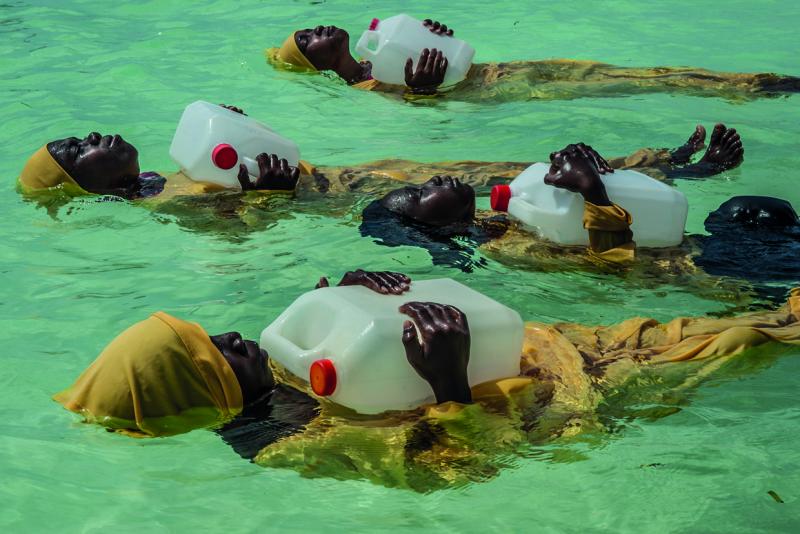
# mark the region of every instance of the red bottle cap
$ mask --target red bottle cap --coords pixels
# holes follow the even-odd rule
[[[490,198],[490,204],[492,209],[498,211],[507,211],[510,199],[512,195],[510,187],[507,185],[497,185],[492,188]]]
[[[212,151],[211,157],[213,164],[219,168],[226,170],[234,167],[238,160],[238,155],[235,149],[230,144],[223,143],[216,146]]]
[[[369,30],[372,31],[373,31],[378,27],[379,23],[380,22],[378,18],[373,18],[369,26]]]
[[[335,391],[337,384],[337,377],[335,367],[332,361],[328,359],[321,359],[316,361],[311,365],[309,373],[310,377],[310,382],[313,392],[319,396],[329,396]]]

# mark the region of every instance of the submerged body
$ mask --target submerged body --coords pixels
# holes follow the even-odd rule
[[[447,98],[476,103],[497,103],[532,100],[567,100],[579,98],[594,98],[628,96],[656,93],[678,93],[692,96],[724,98],[730,100],[747,100],[800,92],[800,78],[767,73],[758,74],[719,72],[687,67],[655,67],[649,68],[623,67],[592,61],[561,59],[534,61],[520,61],[474,64],[463,81],[451,88],[444,89],[441,94]],[[356,84],[356,88],[403,95],[405,88],[370,80]]]
[[[434,303],[406,302],[398,310],[409,317],[396,340],[404,346],[407,362],[429,385],[438,405],[377,416],[363,416],[310,395],[308,386],[275,365],[258,345],[234,332],[210,336],[200,326],[160,313],[136,324],[114,339],[72,386],[54,397],[66,408],[110,430],[137,437],[169,436],[199,428],[215,428],[239,454],[267,467],[291,468],[305,476],[366,479],[384,485],[426,491],[493,477],[509,457],[532,445],[604,429],[600,411],[614,399],[624,408],[665,395],[679,395],[681,390],[696,384],[729,359],[765,343],[800,344],[800,290],[795,290],[782,309],[729,319],[679,318],[664,324],[637,317],[611,327],[592,327],[568,323],[527,323],[518,376],[468,387],[470,334],[466,316],[454,307]],[[413,283],[400,273],[347,272],[339,285],[363,285],[379,293],[400,295]],[[325,277],[316,287],[328,286]]]
[[[553,59],[538,61],[520,61],[473,64],[464,80],[440,93],[451,99],[480,103],[497,103],[538,99],[568,99],[591,97],[627,96],[648,93],[675,93],[740,100],[800,92],[800,78],[769,73],[753,74],[718,72],[686,67],[659,67],[649,68],[621,67],[593,61]],[[354,88],[409,95],[435,95],[444,78],[448,60],[435,50],[423,49],[415,71],[410,58],[405,66],[405,86],[390,85],[371,78],[371,63],[353,58],[349,49],[349,35],[345,30],[332,26],[319,26],[291,33],[280,48],[269,49],[266,56],[275,67],[309,71],[333,71]],[[453,35],[452,29],[441,30],[444,26],[429,19],[424,23],[431,31],[440,35]]]
[[[679,318],[663,324],[651,319],[635,318],[606,328],[564,323],[551,324],[527,323],[519,377],[479,385],[472,389],[473,405],[447,403],[414,411],[370,417],[356,415],[331,403],[321,402],[320,411],[302,430],[299,423],[291,436],[263,440],[264,447],[253,457],[255,462],[265,467],[292,469],[307,477],[330,477],[338,479],[361,479],[387,486],[426,491],[488,480],[513,461],[515,454],[526,454],[533,445],[566,443],[570,439],[602,435],[611,423],[603,420],[603,411],[633,410],[636,405],[670,403],[715,374],[736,356],[768,359],[765,352],[749,350],[768,342],[800,344],[800,292],[796,290],[781,310],[728,319]],[[280,379],[301,388],[306,385],[279,372]],[[250,440],[249,451],[258,449]],[[236,447],[235,436],[228,439]],[[671,413],[667,406],[661,414]]]

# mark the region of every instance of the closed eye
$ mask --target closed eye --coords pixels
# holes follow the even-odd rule
[[[77,143],[70,147],[69,152],[70,160],[75,161],[81,153],[82,152],[82,148],[81,144]]]

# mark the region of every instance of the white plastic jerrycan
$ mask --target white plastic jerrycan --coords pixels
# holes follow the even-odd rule
[[[311,291],[301,296],[261,333],[260,343],[272,360],[298,377],[309,382],[314,393],[361,413],[370,414],[415,408],[433,399],[432,387],[409,365],[401,338],[404,321],[411,319],[397,310],[400,306],[409,301],[425,301],[456,306],[467,316],[471,337],[471,346],[468,373],[469,385],[518,375],[523,338],[523,324],[517,312],[451,279],[412,281],[411,289],[402,295],[383,295],[361,286],[328,287]]]
[[[589,245],[588,234],[582,224],[584,201],[580,195],[545,184],[544,177],[551,167],[543,163],[536,163],[525,170],[508,185],[494,186],[491,195],[492,208],[499,211],[507,211],[526,228],[553,242],[565,245]],[[632,229],[637,246],[648,247],[670,247],[682,243],[688,210],[687,198],[676,189],[638,172],[629,170],[616,170],[601,177],[611,201],[627,210],[632,216]]]
[[[249,117],[204,101],[197,101],[187,106],[180,120],[170,148],[170,155],[185,174],[194,180],[212,182],[230,188],[241,188],[237,177],[240,163],[244,163],[252,177],[258,177],[258,165],[254,158],[261,153],[275,154],[287,160],[290,165],[297,166],[300,157],[297,144],[281,136],[265,125]]]
[[[448,61],[448,66],[442,86],[452,86],[463,80],[471,67],[475,51],[471,46],[464,41],[451,37],[434,34],[419,20],[404,14],[400,14],[384,20],[373,20],[369,30],[364,32],[356,45],[356,51],[364,59],[369,60],[372,64],[372,76],[381,82],[398,85],[405,85],[405,77],[404,70],[407,59],[412,57],[415,69],[421,52],[424,48],[441,50]]]

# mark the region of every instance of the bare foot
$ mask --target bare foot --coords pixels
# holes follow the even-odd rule
[[[674,165],[684,165],[689,163],[693,155],[701,150],[705,146],[706,130],[702,125],[697,125],[695,130],[686,142],[685,144],[675,149],[671,153],[671,163]]]
[[[699,162],[682,166],[677,165],[663,171],[668,178],[706,178],[734,168],[742,163],[744,151],[741,138],[734,128],[729,129],[723,124],[717,124],[712,132],[707,151]],[[694,134],[689,141],[695,138]],[[694,133],[698,134],[699,129]]]
[[[741,138],[734,128],[727,129],[724,124],[717,124],[712,133],[708,148],[705,154],[699,163],[717,167],[719,172],[735,168],[742,163],[744,151]]]

